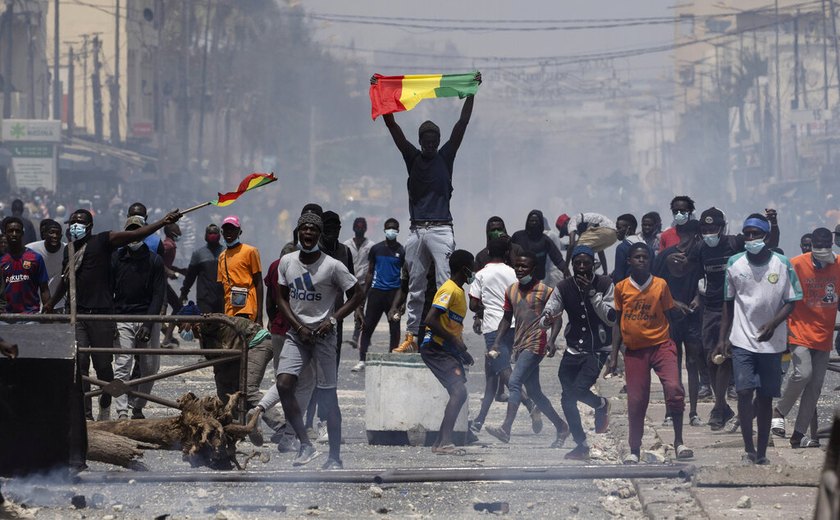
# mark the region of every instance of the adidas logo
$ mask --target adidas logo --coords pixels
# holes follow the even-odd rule
[[[316,291],[310,275],[309,273],[304,273],[301,277],[297,277],[294,281],[294,287],[290,287],[290,299],[294,299],[306,301],[320,301],[322,297],[321,293]]]

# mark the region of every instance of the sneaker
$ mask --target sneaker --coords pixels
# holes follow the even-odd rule
[[[469,429],[472,433],[476,434],[480,432],[483,426],[483,422],[481,421],[472,420],[470,421],[469,422]]]
[[[702,385],[698,392],[698,400],[704,401],[708,399],[713,398],[713,393],[709,385]]]
[[[531,412],[530,416],[532,424],[532,429],[533,433],[538,434],[540,433],[543,427],[542,415],[539,409],[535,407]]]
[[[5,519],[34,519],[39,508],[25,508],[12,502],[11,500],[7,499],[0,505],[0,518]]]
[[[492,426],[488,426],[485,430],[487,433],[495,437],[499,440],[506,444],[510,442],[510,433],[504,431],[501,427],[497,428]]]
[[[414,334],[410,332],[406,332],[405,340],[392,352],[399,353],[411,353],[418,352],[418,347],[415,338]]]
[[[694,457],[694,453],[693,450],[682,444],[677,445],[675,451],[677,460],[681,460],[690,459]]]
[[[296,457],[293,462],[293,466],[301,466],[307,464],[316,458],[320,453],[310,444],[303,444],[300,448]]]
[[[712,431],[718,431],[722,430],[725,426],[727,422],[735,417],[735,412],[731,408],[727,408],[727,410],[722,417],[716,416],[714,418],[715,422],[712,422],[712,417],[710,417],[709,423],[708,423]]]
[[[562,448],[566,441],[570,435],[570,431],[567,426],[566,429],[558,432],[556,437],[554,441],[550,446],[552,448]]]
[[[280,453],[296,452],[299,448],[299,442],[295,435],[290,435],[282,432],[277,435],[275,441],[275,436],[272,436],[272,441],[277,443],[277,448]]]
[[[129,418],[128,414],[126,413],[119,413],[118,415],[118,419],[116,420],[128,420]]]
[[[735,401],[739,400],[738,399],[737,391],[736,391],[734,386],[729,386],[727,391],[727,395],[728,399]]]
[[[579,444],[573,449],[567,453],[564,457],[565,460],[588,460],[590,455],[590,451],[589,447],[584,444]]]
[[[477,436],[473,431],[468,429],[466,433],[466,444],[473,444],[477,442],[480,440]]]
[[[341,460],[332,458],[330,456],[320,469],[324,470],[330,470],[343,469],[343,463]]]
[[[662,423],[662,427],[673,427],[673,420],[671,416],[666,416]]]
[[[262,435],[261,427],[258,422],[253,429],[248,433],[248,437],[251,443],[255,446],[262,446],[264,442],[263,433]],[[252,419],[254,415],[260,412],[260,409],[257,407],[249,409],[246,415],[245,423],[248,424]]]
[[[132,409],[132,414],[131,418],[137,420],[146,418],[141,408],[134,408],[136,409]]]
[[[319,422],[317,426],[317,430],[318,434],[316,441],[323,444],[329,442],[329,436],[326,422]]]
[[[623,462],[624,465],[634,465],[639,463],[639,456],[635,454],[631,453],[624,457]]]
[[[604,398],[604,405],[595,410],[595,432],[599,434],[606,433],[608,429],[610,420],[609,416],[611,408],[611,404],[608,399]]]
[[[801,439],[799,443],[799,448],[819,448],[821,445],[818,439],[814,439],[808,436],[809,435],[804,435]]]
[[[782,438],[786,437],[785,424],[785,419],[783,418],[775,417],[771,419],[771,430],[772,434]]]
[[[690,419],[689,422],[690,426],[700,427],[701,426],[705,426],[703,422],[697,414],[692,414],[694,415],[690,415]]]
[[[356,365],[351,368],[351,372],[359,372],[364,370],[365,368],[365,362],[363,361],[359,361]]]
[[[736,433],[740,426],[740,422],[737,417],[733,417],[725,423],[724,430],[728,433]]]
[[[96,421],[107,421],[111,419],[111,412],[110,407],[100,407],[97,417]]]
[[[750,452],[742,454],[741,460],[741,464],[744,466],[748,466],[756,464],[756,454],[754,453],[748,453]]]

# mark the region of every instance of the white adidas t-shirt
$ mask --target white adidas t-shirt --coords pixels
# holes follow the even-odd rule
[[[305,264],[300,261],[300,252],[296,251],[283,256],[278,267],[278,281],[279,285],[288,287],[290,292],[289,302],[291,309],[306,326],[318,325],[332,313],[338,295],[352,288],[356,283],[356,278],[349,271],[345,265],[322,252],[318,260],[311,264]]]

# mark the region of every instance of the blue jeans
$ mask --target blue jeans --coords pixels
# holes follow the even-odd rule
[[[498,375],[506,369],[510,369],[513,342],[515,334],[513,328],[510,328],[505,335],[499,346],[499,356],[494,359],[491,359],[489,364],[493,375]],[[491,350],[495,342],[498,331],[492,331],[483,335],[487,351]]]
[[[512,404],[518,406],[521,402],[522,386],[524,385],[530,397],[542,411],[546,406],[551,407],[550,402],[541,390],[539,372],[539,365],[544,357],[533,353],[527,350],[523,350],[519,355],[515,364],[509,380],[509,406]]]

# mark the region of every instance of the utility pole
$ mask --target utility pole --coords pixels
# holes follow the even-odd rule
[[[75,83],[74,79],[75,61],[74,50],[71,44],[68,53],[68,97],[66,113],[67,127],[67,136],[72,138],[75,129],[74,112]]]
[[[110,136],[112,144],[117,145],[120,143],[120,67],[120,0],[116,0],[115,21],[115,38],[114,42],[115,50],[115,66],[110,95],[111,104],[110,123]]]
[[[27,81],[28,85],[27,116],[30,120],[35,118],[35,98],[34,75],[34,49],[32,27],[31,12],[27,11],[26,13],[27,37]]]
[[[823,77],[824,81],[823,94],[823,109],[829,110],[829,91],[828,56],[828,32],[827,27],[826,0],[821,0],[822,14],[823,58],[823,66],[824,72]],[[826,157],[825,161],[826,165],[831,164],[831,148],[829,143],[829,139],[826,139]],[[827,135],[828,132],[828,122],[824,121],[824,130]]]
[[[199,102],[199,123],[198,132],[197,155],[197,161],[200,167],[203,159],[203,143],[204,131],[205,109],[207,71],[207,67],[209,40],[210,15],[211,11],[211,2],[208,0],[205,13],[204,44],[202,63],[201,82],[201,96]]]
[[[188,172],[190,163],[189,156],[189,151],[190,137],[189,133],[190,127],[190,109],[189,90],[190,68],[191,20],[192,0],[186,0],[180,4],[182,10],[181,45],[181,79],[179,87],[179,97],[180,113],[179,130],[181,142],[181,156],[183,167],[183,172]]]
[[[780,77],[780,54],[779,43],[780,29],[779,6],[779,1],[775,0],[774,4],[775,6],[775,110],[776,114],[775,129],[776,136],[774,177],[776,181],[781,180],[782,170],[782,166],[781,162],[782,158],[781,143],[782,139],[781,130],[781,100]]]
[[[11,118],[12,114],[11,98],[12,90],[12,77],[13,69],[12,65],[13,55],[12,51],[13,47],[13,16],[14,0],[6,0],[6,9],[4,18],[5,22],[5,45],[3,79],[4,80],[3,87],[4,91],[3,116],[6,119]]]
[[[794,20],[794,99],[791,108],[799,110],[799,105],[800,85],[799,77],[800,69],[799,42],[799,16],[800,12],[798,8]],[[794,170],[796,178],[799,179],[799,151],[798,134],[799,128],[798,124],[792,122],[791,127],[793,135],[794,155]]]
[[[835,58],[835,69],[837,74],[840,74],[840,51],[838,48],[836,17],[834,0],[829,0],[830,13],[832,24],[832,39],[834,48]],[[838,91],[840,94],[840,80],[838,80]]]
[[[88,55],[90,51],[88,43],[89,34],[83,34],[83,113],[83,125],[86,132],[89,132],[88,121]]]
[[[54,29],[53,84],[53,115],[52,119],[61,119],[61,85],[59,79],[60,49],[60,23],[59,0],[54,0]]]
[[[92,40],[93,52],[93,63],[92,86],[94,128],[95,141],[101,142],[103,138],[103,113],[101,84],[100,73],[101,64],[99,59],[100,45],[99,37],[95,35]]]

